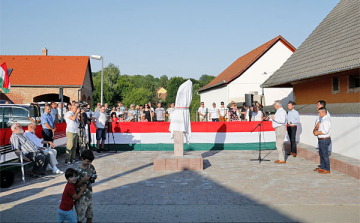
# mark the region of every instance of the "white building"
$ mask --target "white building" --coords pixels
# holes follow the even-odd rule
[[[263,89],[260,85],[273,74],[276,70],[280,68],[285,61],[292,55],[295,50],[295,48],[280,35],[239,58],[207,85],[197,91],[201,96],[201,101],[205,103],[205,107],[210,108],[212,103],[215,102],[219,108],[221,101],[224,101],[226,105],[232,101],[238,102],[245,102],[245,94],[249,94],[251,92],[256,92],[260,95],[264,95],[264,100],[263,105],[271,105],[276,100],[282,100],[287,103],[288,101],[293,99],[292,91],[292,87],[281,88]]]
[[[282,87],[293,87],[294,96],[296,104],[295,109],[300,113],[300,123],[297,134],[298,134],[297,141],[308,146],[317,147],[318,140],[313,134],[314,123],[318,115],[316,108],[317,101],[322,100],[326,101],[326,107],[331,115],[332,130],[331,134],[332,146],[332,152],[341,155],[360,160],[360,49],[360,6],[359,1],[340,1],[336,6],[298,48],[294,54],[286,61],[282,67],[261,85],[267,89]]]

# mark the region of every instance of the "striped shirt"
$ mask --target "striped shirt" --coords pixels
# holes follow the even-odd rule
[[[19,150],[25,155],[31,152],[37,152],[39,151],[37,146],[23,134],[13,133],[11,137],[10,138],[10,143],[13,151],[14,150]]]

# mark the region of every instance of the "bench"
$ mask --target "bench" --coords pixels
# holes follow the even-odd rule
[[[23,159],[23,155],[20,151],[20,159],[16,154],[14,150],[13,151],[10,144],[8,144],[6,145],[0,146],[0,167],[3,166],[19,166],[21,167],[22,175],[22,179],[25,184],[25,179],[24,166],[29,164],[33,162],[32,161],[24,162]]]

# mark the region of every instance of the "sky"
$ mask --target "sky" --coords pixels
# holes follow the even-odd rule
[[[104,67],[111,63],[119,67],[121,74],[134,75],[138,74],[143,75],[151,74],[156,78],[166,74],[169,78],[175,76],[199,79],[202,74],[217,76],[238,58],[277,36],[281,35],[296,48],[302,43],[337,4],[340,0],[184,0],[180,1],[172,0],[101,0],[57,1],[33,0],[29,1],[11,0],[0,0],[0,55],[41,55],[41,50],[46,46],[49,55],[72,56],[82,56],[99,55],[104,57]],[[92,72],[101,71],[101,62],[91,59]]]

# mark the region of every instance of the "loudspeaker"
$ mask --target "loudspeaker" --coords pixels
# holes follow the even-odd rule
[[[40,111],[40,110],[39,106],[31,105],[29,107],[29,117],[39,117],[41,116]]]
[[[14,180],[14,173],[12,171],[8,171],[4,170],[0,172],[0,187],[3,188],[7,188],[11,186],[13,184]]]
[[[253,102],[253,95],[251,94],[245,94],[245,99],[246,107],[251,107]]]

